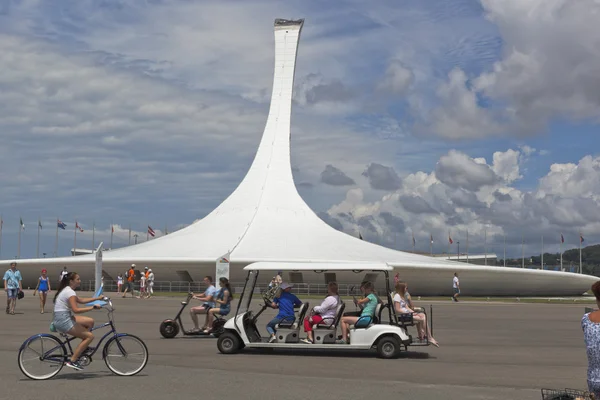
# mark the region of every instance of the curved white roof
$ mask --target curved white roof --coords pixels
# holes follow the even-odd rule
[[[275,46],[274,76],[270,108],[264,132],[253,163],[243,180],[231,195],[206,217],[179,231],[150,241],[103,253],[103,265],[122,265],[130,263],[164,263],[193,264],[213,262],[226,254],[231,262],[250,263],[258,261],[304,263],[381,263],[394,267],[415,268],[426,273],[461,270],[465,269],[465,264],[426,256],[398,251],[360,240],[330,227],[313,212],[299,195],[293,181],[290,159],[290,130],[292,94],[298,43],[304,20],[292,21],[277,19],[274,26]],[[518,279],[525,279],[536,276],[557,279],[556,285],[572,284],[584,291],[598,278],[550,271],[525,271],[512,268],[469,266],[474,271],[488,271],[497,274],[505,273]],[[94,254],[70,257],[18,260],[19,264],[46,265],[92,266],[95,259]],[[3,260],[0,264],[8,264],[11,260]],[[529,284],[536,285],[535,278]]]

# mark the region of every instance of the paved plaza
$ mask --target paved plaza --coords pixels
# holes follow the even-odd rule
[[[221,355],[216,348],[216,339],[182,337],[163,339],[157,330],[161,321],[176,314],[182,297],[157,297],[149,300],[123,299],[113,294],[117,329],[134,334],[146,341],[150,354],[148,366],[138,376],[126,378],[112,375],[99,357],[81,373],[64,368],[54,379],[42,382],[30,381],[20,371],[16,362],[19,345],[28,337],[39,332],[47,332],[52,315],[50,303],[45,314],[39,314],[37,298],[27,291],[25,299],[18,301],[16,316],[0,314],[0,399],[35,398],[96,400],[101,399],[138,398],[146,400],[162,400],[169,397],[247,399],[353,399],[378,397],[416,399],[540,399],[540,387],[585,389],[587,364],[580,323],[585,305],[480,303],[474,302],[434,302],[434,335],[442,347],[417,348],[394,360],[377,359],[374,353],[339,352],[327,353],[308,351],[302,353],[246,351],[236,355]],[[104,310],[87,313],[100,321],[107,320]],[[275,311],[264,313],[263,327]],[[189,322],[189,313],[185,312],[184,323]],[[312,304],[319,300],[309,299]]]

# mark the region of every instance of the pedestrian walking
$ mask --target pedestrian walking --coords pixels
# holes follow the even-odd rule
[[[117,277],[117,293],[120,294],[123,284],[123,275],[119,273]]]
[[[454,293],[452,299],[454,302],[458,302],[458,298],[460,294],[460,284],[459,280],[458,275],[457,273],[454,273],[453,282],[453,291]]]
[[[153,296],[153,289],[155,277],[153,272],[152,269],[148,269],[147,282],[146,281],[147,287],[147,298],[149,298]]]
[[[41,275],[38,279],[38,282],[34,291],[33,295],[35,296],[37,291],[39,293],[40,303],[40,313],[44,315],[46,301],[47,299],[47,294],[51,291],[50,280],[47,275],[47,270],[42,268]]]
[[[4,289],[7,294],[7,302],[6,313],[13,315],[15,314],[15,309],[17,297],[20,292],[22,292],[22,277],[20,271],[17,270],[17,263],[13,261],[10,265],[10,269],[6,271],[3,278],[4,282]]]
[[[59,285],[60,283],[64,277],[68,274],[68,271],[66,266],[64,266],[64,267],[60,274],[59,279]]]

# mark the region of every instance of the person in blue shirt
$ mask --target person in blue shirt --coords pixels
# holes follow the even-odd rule
[[[203,306],[191,307],[190,312],[191,318],[194,324],[194,328],[191,332],[200,332],[205,330],[209,327],[205,326],[199,328],[198,314],[207,314],[210,309],[215,307],[215,303],[214,299],[217,295],[218,291],[214,285],[213,280],[211,276],[205,276],[203,280],[207,287],[203,295],[199,296],[194,295],[193,298],[204,302]]]
[[[47,270],[42,268],[41,275],[38,279],[38,283],[33,293],[35,297],[36,292],[39,292],[40,304],[40,311],[43,315],[44,311],[47,298],[47,293],[51,290],[50,285],[50,280],[47,275]]]
[[[294,307],[299,307],[302,303],[295,295],[291,293],[291,289],[293,286],[285,282],[280,285],[280,291],[279,295],[275,297],[271,305],[272,308],[279,309],[279,312],[276,317],[269,322],[266,327],[267,330],[270,335],[269,343],[274,342],[276,338],[274,327],[278,324],[286,321],[291,322],[295,319]]]
[[[5,272],[3,279],[4,281],[4,289],[7,293],[7,302],[6,313],[13,315],[15,314],[15,308],[17,296],[20,291],[22,291],[22,277],[20,273],[16,268],[18,263],[12,262],[10,266],[11,268]]]

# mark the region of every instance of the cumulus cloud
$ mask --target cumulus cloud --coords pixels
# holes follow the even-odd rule
[[[440,158],[435,168],[436,177],[442,182],[449,186],[463,188],[472,191],[476,191],[486,185],[492,185],[498,182],[499,178],[491,167],[485,163],[479,162],[469,157],[465,154],[452,149],[448,154]]]
[[[321,173],[321,182],[329,185],[336,186],[345,186],[354,185],[355,181],[346,175],[344,172],[330,164],[329,163]]]
[[[600,71],[600,53],[596,50],[600,44],[600,30],[595,28],[600,3],[593,0],[574,1],[564,0],[551,1],[491,0],[482,0],[485,16],[498,28],[503,44],[501,59],[477,76],[468,77],[464,68],[455,68],[449,73],[446,81],[440,84],[437,93],[438,106],[428,113],[429,129],[441,136],[449,138],[476,138],[501,134],[526,135],[540,132],[552,119],[561,118],[576,120],[591,119],[597,121],[600,116],[600,83],[596,77]]]
[[[401,186],[397,189],[386,193],[378,199],[367,200],[360,189],[353,189],[348,192],[344,201],[330,208],[328,214],[332,215],[341,210],[347,218],[341,218],[344,231],[351,232],[359,228],[369,232],[377,232],[375,239],[392,246],[398,235],[409,237],[414,232],[418,244],[427,242],[430,234],[435,236],[437,251],[446,251],[437,238],[450,230],[455,240],[462,238],[468,229],[470,236],[471,251],[483,251],[482,240],[483,232],[487,230],[491,252],[505,234],[509,246],[520,246],[521,235],[525,238],[529,252],[537,250],[540,234],[551,236],[561,232],[566,236],[568,243],[575,243],[579,230],[591,236],[600,233],[600,181],[600,157],[585,156],[576,164],[553,164],[546,175],[539,180],[537,187],[526,192],[511,185],[517,177],[519,161],[531,153],[527,149],[511,150],[495,153],[494,162],[489,164],[481,157],[472,158],[463,153],[453,151],[441,157],[432,173],[421,171],[403,177]],[[549,237],[546,243],[553,243]]]
[[[405,65],[399,60],[392,60],[387,67],[384,77],[377,87],[381,92],[389,92],[395,94],[404,94],[410,86],[411,86],[415,79],[414,74],[410,68]]]
[[[395,190],[399,188],[401,184],[401,180],[393,168],[376,163],[371,163],[362,174],[363,176],[367,177],[370,185],[373,189],[380,190]]]

